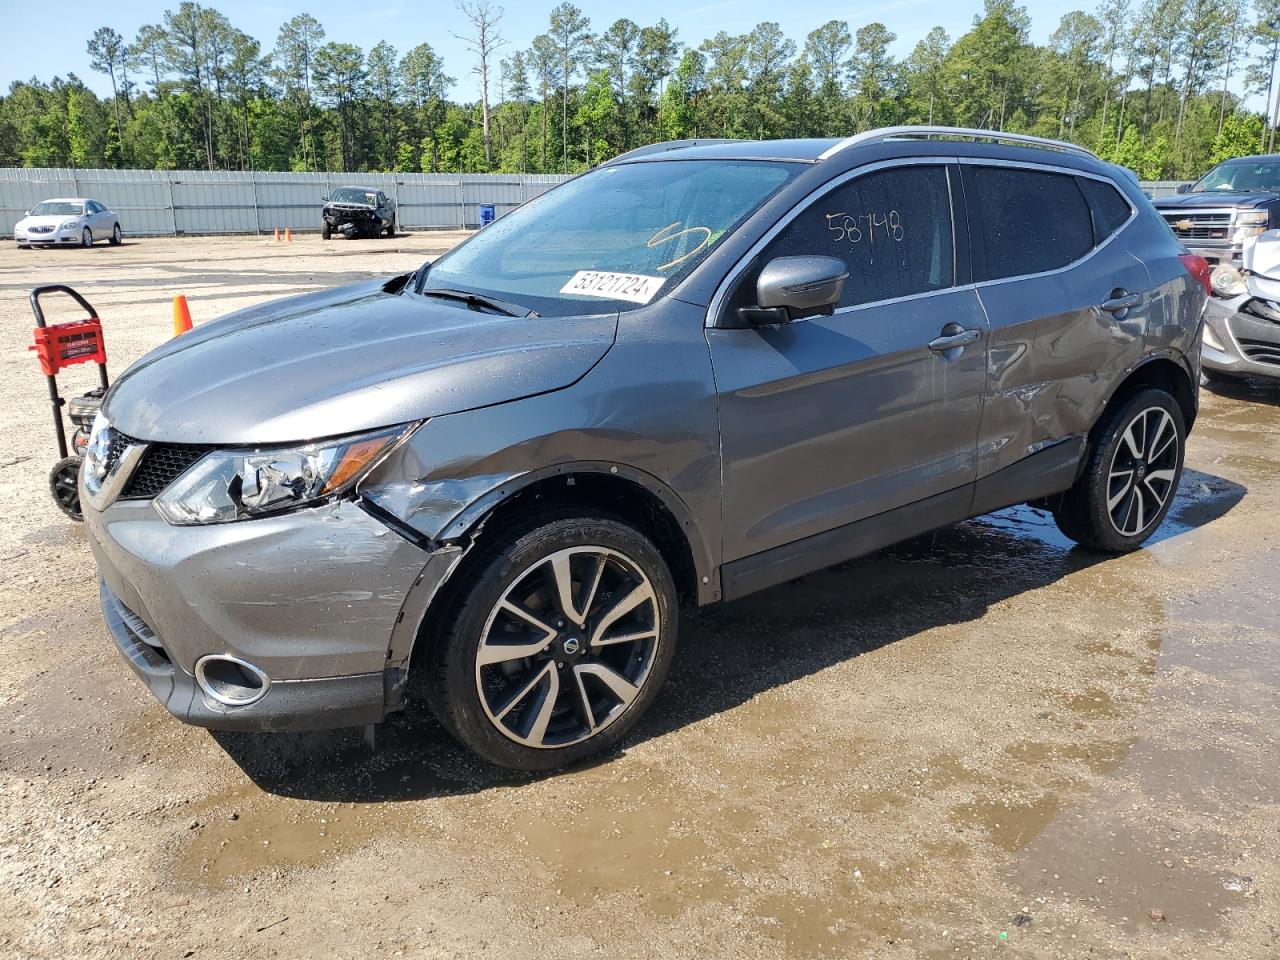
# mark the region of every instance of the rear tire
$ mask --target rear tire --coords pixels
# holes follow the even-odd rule
[[[1184,464],[1186,428],[1182,411],[1175,398],[1163,389],[1146,387],[1105,414],[1088,451],[1085,468],[1078,481],[1061,498],[1053,513],[1060,531],[1081,545],[1101,552],[1120,553],[1136,550],[1160,525],[1172,504]]]
[[[665,678],[674,650],[677,626],[677,597],[671,574],[655,546],[633,528],[606,516],[548,512],[532,517],[473,557],[458,572],[460,586],[442,610],[441,626],[421,669],[431,710],[455,739],[492,764],[524,771],[547,771],[563,767],[610,749],[628,732],[654,699]],[[511,656],[517,646],[528,653]]]
[[[118,221],[113,227],[112,233],[110,239],[110,245],[117,246],[121,245],[122,241],[122,232]]]
[[[49,478],[51,492],[60,510],[71,519],[77,521],[83,520],[78,487],[78,475],[82,460],[81,456],[70,456],[58,461],[51,471]]]

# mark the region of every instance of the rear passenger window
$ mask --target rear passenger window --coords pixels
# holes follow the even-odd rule
[[[1088,205],[1073,176],[1018,168],[972,165],[966,182],[974,189],[970,202],[976,206],[981,225],[976,261],[986,264],[977,278],[987,280],[1039,273],[1063,267],[1080,258],[1094,247],[1093,223]]]
[[[755,281],[760,269],[775,257],[819,255],[841,258],[850,269],[840,306],[851,306],[946,288],[954,284],[954,243],[950,193],[946,168],[932,165],[909,165],[876,171],[850,180],[816,201],[790,222],[753,262],[728,301],[729,310],[755,303]]]
[[[1078,176],[1077,181],[1089,204],[1093,218],[1095,243],[1101,243],[1128,220],[1132,212],[1130,205],[1113,186],[1102,181]]]

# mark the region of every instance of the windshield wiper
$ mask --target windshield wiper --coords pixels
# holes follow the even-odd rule
[[[540,316],[537,312],[512,302],[468,291],[448,288],[430,288],[421,291],[421,295],[459,301],[474,307],[486,307],[507,316],[525,318],[534,318]]]

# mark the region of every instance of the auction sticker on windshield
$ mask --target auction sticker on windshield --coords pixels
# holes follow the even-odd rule
[[[667,278],[633,274],[596,271],[579,271],[561,288],[560,293],[627,301],[641,304],[648,303],[658,292]]]

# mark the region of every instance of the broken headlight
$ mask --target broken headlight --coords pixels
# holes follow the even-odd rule
[[[215,451],[203,457],[156,498],[153,505],[169,524],[190,525],[220,523],[264,515],[312,503],[348,491],[374,467],[413,427],[402,426],[374,432],[287,448]]]
[[[1218,296],[1224,298],[1231,298],[1246,293],[1248,289],[1244,277],[1239,269],[1229,264],[1220,264],[1212,270],[1210,281],[1213,292]]]

